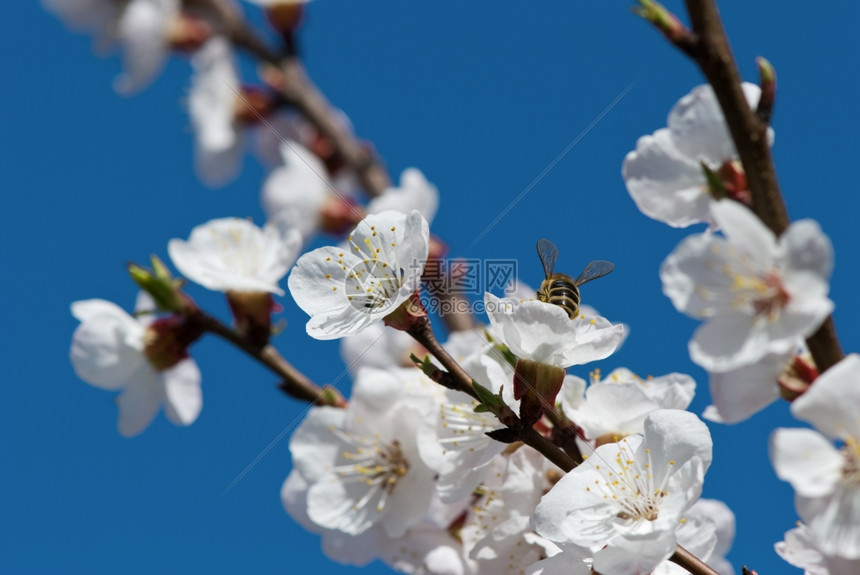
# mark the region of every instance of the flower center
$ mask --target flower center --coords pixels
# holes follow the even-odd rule
[[[492,431],[498,428],[498,422],[493,414],[485,413],[477,413],[473,411],[478,404],[475,400],[469,404],[443,404],[440,409],[442,431],[440,431],[438,441],[446,452],[450,450],[458,451],[468,451],[473,452],[477,449],[482,449],[492,441],[484,433]]]
[[[402,453],[400,442],[396,439],[388,443],[381,443],[377,440],[354,435],[339,429],[331,428],[332,433],[353,448],[353,451],[342,451],[341,456],[350,463],[336,466],[333,470],[343,482],[358,482],[367,485],[367,491],[354,503],[353,508],[357,510],[364,507],[372,501],[376,501],[376,512],[383,511],[388,498],[393,492],[399,480],[407,474],[410,468],[409,463]]]
[[[362,244],[355,243],[352,236],[348,237],[348,241],[355,255],[364,259],[349,271],[344,285],[349,300],[354,307],[364,311],[379,311],[389,307],[405,281],[406,273],[400,267],[397,259],[396,246],[393,236],[386,234],[386,238],[375,230],[375,226],[371,226],[371,235],[363,239]]]
[[[842,480],[844,484],[855,486],[860,485],[860,443],[854,438],[848,438],[841,450],[845,462],[842,471]]]
[[[603,481],[597,480],[594,485],[585,488],[589,491],[595,490],[602,495],[604,500],[615,508],[615,515],[618,519],[635,522],[640,520],[653,521],[657,519],[663,498],[668,494],[659,486],[654,485],[649,448],[644,450],[645,462],[634,460],[634,455],[625,441],[617,443],[618,453],[615,459],[617,470],[605,464],[595,464],[593,468],[603,475]],[[672,460],[669,465],[675,465]]]

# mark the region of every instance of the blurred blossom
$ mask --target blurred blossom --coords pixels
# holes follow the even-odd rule
[[[115,87],[120,94],[129,95],[140,91],[152,83],[162,70],[170,52],[169,37],[171,27],[179,17],[180,5],[179,0],[131,0],[121,15],[118,25],[118,39],[122,48],[124,72],[116,81]]]
[[[195,169],[200,180],[210,187],[221,186],[233,180],[240,171],[243,152],[243,134],[235,119],[237,105],[241,105],[238,95],[241,87],[233,52],[228,40],[222,37],[215,37],[206,43],[191,59],[193,72],[188,100],[188,109],[195,140]]]
[[[428,222],[432,222],[438,208],[439,196],[437,188],[427,180],[421,171],[416,168],[407,168],[401,175],[399,186],[388,188],[384,194],[370,201],[366,208],[367,213],[377,213],[387,210],[394,210],[407,213],[413,210],[418,210]]]
[[[285,295],[278,284],[297,258],[301,245],[301,235],[295,230],[283,230],[271,224],[261,229],[248,220],[237,218],[223,218],[212,220],[193,229],[188,240],[172,239],[168,245],[168,251],[175,266],[185,277],[211,290],[227,292],[262,292]]]
[[[695,393],[695,382],[690,376],[677,373],[656,377],[640,378],[628,369],[618,368],[601,381],[597,371],[590,386],[586,389],[584,399],[572,406],[568,402],[569,393],[563,390],[559,396],[564,414],[582,430],[584,438],[599,443],[613,442],[632,434],[643,433],[646,415],[658,409],[687,409]]]
[[[136,311],[142,315],[133,317],[111,302],[96,299],[73,302],[71,312],[81,323],[73,334],[70,356],[75,373],[89,384],[107,390],[121,392],[116,401],[119,411],[118,432],[125,437],[135,436],[147,428],[163,405],[168,419],[176,425],[189,425],[195,421],[202,407],[201,376],[196,364],[183,349],[170,349],[172,357],[165,361],[164,355],[153,355],[153,349],[158,350],[158,338],[170,338],[171,323],[162,323],[155,319],[153,302],[146,296],[140,296]]]
[[[722,179],[729,196],[744,203],[750,200],[742,168],[736,164],[737,154],[726,125],[724,117],[710,85],[701,85],[683,97],[671,110],[668,120],[668,126],[638,140],[635,151],[628,153],[623,164],[622,173],[630,195],[645,215],[675,227],[685,227],[698,222],[716,223],[710,213],[710,205],[714,199],[703,171],[702,162]],[[760,96],[760,87],[744,82],[742,88],[750,105],[755,108]],[[769,140],[773,140],[773,131],[769,128]]]
[[[791,412],[797,418],[813,425],[818,431],[807,429],[777,429],[771,436],[771,459],[778,476],[792,485],[796,492],[795,505],[798,513],[808,527],[823,555],[855,560],[860,559],[860,417],[860,355],[851,354],[819,376],[808,390],[791,404]],[[831,440],[838,440],[842,447],[833,447]]]

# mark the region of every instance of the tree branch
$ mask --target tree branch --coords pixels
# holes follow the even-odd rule
[[[750,107],[742,90],[740,75],[714,0],[685,0],[692,27],[692,36],[675,32],[683,41],[680,45],[665,30],[672,27],[661,22],[673,22],[664,18],[655,22],[655,18],[645,17],[696,63],[713,89],[725,117],[731,136],[744,169],[752,199],[752,209],[766,226],[779,236],[788,228],[790,222],[779,186],[767,136],[767,132],[775,97],[775,75],[769,63],[759,60],[759,68],[762,79],[762,99],[764,103],[754,110]],[[844,355],[831,317],[806,341],[818,369],[822,372],[836,364]],[[645,0],[645,5],[657,4],[650,0]]]
[[[424,317],[411,328],[407,332],[432,355],[437,359],[448,372],[450,378],[448,382],[455,385],[457,389],[480,401],[479,397],[473,386],[473,380],[435,338],[428,318]],[[523,425],[519,418],[507,407],[507,413],[499,420],[515,433],[519,440],[532,447],[565,472],[577,467],[577,463],[558,447],[531,427]]]
[[[680,545],[678,545],[674,553],[669,559],[671,561],[695,575],[719,575],[719,573],[693,554]]]
[[[346,407],[346,402],[337,390],[331,386],[320,387],[283,358],[275,348],[270,345],[262,347],[256,346],[248,340],[216,319],[197,308],[185,320],[205,332],[212,333],[233,344],[277,375],[282,379],[279,388],[285,393],[291,397],[317,405],[339,407]]]

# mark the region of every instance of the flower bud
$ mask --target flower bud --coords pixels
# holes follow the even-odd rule
[[[167,42],[173,49],[184,52],[193,52],[200,48],[212,35],[212,30],[208,23],[200,19],[186,13],[180,13],[171,23],[167,32]]]
[[[421,301],[417,291],[383,319],[384,324],[398,330],[407,331],[416,325],[420,320],[426,320],[428,314]]]
[[[563,383],[565,372],[563,368],[520,358],[516,365],[514,379],[514,399],[521,400],[520,409],[520,417],[524,425],[531,426],[541,418],[544,406],[553,406]]]
[[[280,307],[274,301],[270,293],[266,292],[250,292],[228,291],[226,295],[234,320],[235,329],[256,346],[261,348],[268,344],[272,332],[271,317],[273,311],[280,311]]]
[[[174,315],[157,319],[148,326],[145,332],[143,340],[144,346],[144,353],[151,365],[158,371],[169,369],[188,357],[188,347],[201,336],[203,332],[199,328],[190,326],[183,318]]]
[[[127,269],[132,279],[139,287],[153,298],[159,310],[184,315],[188,315],[196,309],[196,304],[180,289],[183,283],[182,279],[174,279],[165,265],[157,256],[151,255],[152,271],[132,263],[128,264]]]

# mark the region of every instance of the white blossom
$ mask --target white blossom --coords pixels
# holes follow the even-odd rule
[[[342,409],[325,407],[313,408],[291,438],[290,447],[295,468],[307,485],[307,515],[310,521],[322,528],[339,531],[346,535],[357,536],[371,530],[378,530],[390,537],[402,537],[409,528],[421,523],[427,513],[433,491],[434,472],[421,461],[416,444],[416,434],[424,419],[434,413],[435,398],[419,383],[408,379],[427,379],[417,370],[384,371],[367,368],[358,374],[348,408]]]
[[[356,334],[342,338],[340,346],[340,354],[350,373],[354,376],[362,367],[373,367],[381,369],[413,366],[410,356],[413,352],[420,356],[427,353],[411,336],[402,331],[377,323]]]
[[[860,559],[846,559],[842,557],[825,555],[820,549],[820,545],[811,531],[806,525],[800,523],[797,527],[785,533],[784,541],[776,543],[774,547],[777,554],[790,564],[804,570],[804,575],[856,575],[860,570]]]
[[[712,444],[707,427],[692,414],[678,410],[657,410],[648,415],[644,424],[644,434],[629,436],[616,443],[599,446],[583,463],[565,475],[543,498],[537,508],[533,520],[537,533],[559,544],[570,543],[594,549],[594,569],[599,572],[621,575],[650,572],[673,553],[677,543],[675,532],[684,514],[700,495],[705,473],[710,464]]]
[[[307,324],[307,333],[317,339],[334,339],[357,333],[387,316],[408,299],[419,287],[429,245],[429,225],[416,210],[407,216],[394,210],[368,216],[363,219],[348,238],[348,247],[324,247],[305,254],[300,257],[288,280],[290,291],[299,306],[312,317]]]
[[[437,210],[439,201],[437,188],[427,180],[421,171],[416,168],[408,168],[401,173],[399,187],[390,187],[380,196],[370,201],[366,209],[367,213],[377,213],[388,210],[394,210],[405,213],[417,209],[428,222],[432,222]]]
[[[439,405],[439,415],[432,426],[425,427],[419,435],[419,451],[424,461],[438,473],[436,488],[441,500],[445,502],[457,501],[469,495],[483,479],[494,457],[505,449],[505,444],[491,439],[485,433],[506,427],[490,412],[474,412],[479,402],[463,392],[447,390],[444,401]],[[496,394],[504,386],[508,387],[507,403],[517,409],[510,390],[514,371],[505,361],[490,354],[476,353],[461,364],[462,368],[478,383]]]
[[[176,268],[187,278],[209,289],[217,291],[264,292],[283,295],[284,291],[277,285],[295,261],[301,246],[301,236],[295,229],[285,232],[273,225],[267,225],[261,229],[248,220],[237,218],[222,218],[213,220],[193,228],[188,240],[172,239],[168,245],[168,252]]]
[[[793,351],[782,353],[769,353],[754,363],[723,372],[711,373],[709,377],[709,388],[713,404],[707,407],[702,416],[708,420],[721,423],[731,424],[743,421],[765,408],[779,398],[778,378],[793,355]]]
[[[574,394],[574,404],[570,400],[572,394],[563,388],[571,384],[566,381],[559,396],[563,413],[583,431],[584,438],[600,442],[614,441],[631,434],[642,433],[646,415],[658,409],[687,409],[695,394],[695,381],[688,375],[676,373],[658,377],[640,378],[628,369],[618,368],[601,381],[597,370],[592,376],[592,383],[585,391],[584,400],[578,401]]]
[[[122,48],[124,69],[123,74],[116,79],[115,87],[118,92],[128,95],[138,92],[148,86],[162,70],[169,53],[169,36],[170,28],[180,14],[180,0],[130,0],[118,21],[118,38]]]
[[[496,337],[517,357],[562,368],[583,364],[608,357],[620,345],[624,332],[623,325],[613,325],[603,317],[588,317],[582,314],[571,320],[564,309],[559,306],[539,301],[518,300],[511,298],[501,299],[489,293],[484,294],[485,307]]]
[[[726,237],[708,233],[691,236],[684,240],[663,263],[660,273],[664,292],[680,312],[706,321],[697,330],[689,345],[692,360],[711,372],[728,371],[757,361],[769,353],[784,353],[796,347],[800,339],[813,333],[834,308],[827,295],[832,264],[832,246],[815,221],[807,220],[795,221],[779,239],[750,211],[737,203],[725,200],[714,204],[712,210]]]
[[[822,553],[827,556],[837,556],[847,559],[860,559],[860,417],[860,355],[851,354],[819,376],[808,390],[791,404],[791,411],[796,418],[810,423],[821,433],[807,429],[778,429],[772,434],[770,448],[772,461],[777,474],[782,479],[791,483],[796,492],[795,505],[799,515],[808,526]],[[831,444],[832,438],[843,443],[839,449]]]
[[[637,206],[645,215],[675,227],[685,227],[698,222],[715,223],[709,211],[713,199],[701,165],[705,163],[713,172],[719,172],[724,167],[735,173],[738,168],[731,163],[737,159],[737,154],[718,103],[710,85],[701,85],[683,97],[672,109],[668,118],[668,126],[638,140],[635,151],[628,153],[621,170],[629,192]],[[745,82],[742,87],[747,100],[753,107],[757,105],[760,95],[760,87]],[[741,200],[748,191],[741,171],[741,189],[735,190]],[[773,139],[772,130],[769,129],[769,140]]]
[[[543,558],[544,548],[530,526],[530,519],[544,491],[548,486],[544,465],[545,461],[541,455],[529,448],[521,447],[511,454],[497,456],[493,461],[485,480],[476,491],[477,500],[472,506],[460,533],[465,552],[476,564],[476,572],[489,575],[520,574],[524,568]]]
[[[242,105],[238,96],[241,86],[232,48],[228,40],[217,35],[204,44],[191,58],[193,72],[188,99],[188,109],[195,140],[194,162],[197,175],[207,186],[215,187],[226,184],[238,175],[244,148],[242,131],[235,118],[237,105]]]
[[[150,424],[163,405],[168,419],[176,425],[189,425],[195,421],[202,407],[199,370],[193,359],[186,358],[165,369],[159,370],[151,364],[145,352],[146,342],[155,335],[148,329],[153,321],[153,315],[147,312],[136,319],[114,304],[104,300],[93,299],[74,302],[71,307],[72,313],[81,323],[74,332],[70,353],[70,358],[76,374],[87,383],[105,390],[121,392],[116,401],[119,411],[118,430],[121,435],[129,437],[139,434]],[[139,297],[138,311],[152,310],[151,302]]]
[[[354,224],[361,219],[361,210],[350,196],[337,189],[325,166],[317,156],[298,142],[285,139],[279,146],[281,162],[269,175],[264,183],[261,196],[263,210],[270,221],[278,221],[297,228],[308,241],[321,231],[339,233],[344,225]]]

